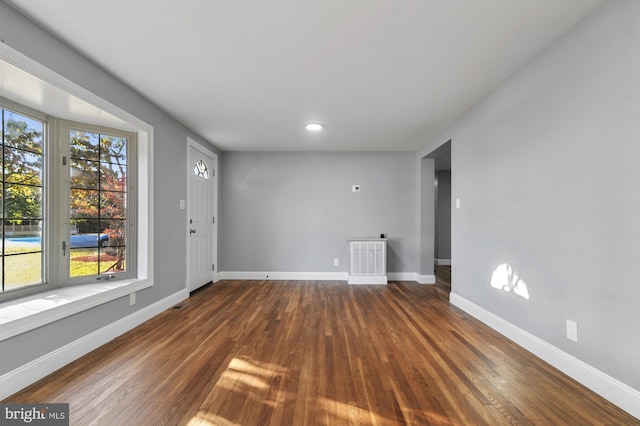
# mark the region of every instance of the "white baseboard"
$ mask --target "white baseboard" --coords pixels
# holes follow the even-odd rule
[[[347,280],[348,284],[382,284],[386,285],[388,282],[387,275],[349,275]]]
[[[311,281],[316,280],[324,281],[335,280],[341,280],[346,281],[348,277],[347,272],[281,272],[235,271],[223,271],[219,273],[221,279],[250,280],[307,280]]]
[[[435,262],[435,264],[439,266],[451,266],[451,259],[437,259],[436,257]]]
[[[400,273],[388,273],[389,281],[414,281],[420,284],[435,284],[436,280],[435,275],[420,275],[416,273],[410,272],[404,272]]]
[[[417,274],[414,272],[388,272],[387,274],[389,281],[417,281]]]
[[[0,401],[8,397],[86,354],[132,329],[165,310],[189,297],[189,293],[184,289],[165,298],[153,304],[139,310],[119,320],[61,347],[41,357],[0,376]]]
[[[450,296],[450,302],[500,333],[593,391],[640,420],[640,392],[550,344],[543,340],[525,331],[457,294],[452,292]]]
[[[436,279],[435,275],[417,275],[417,277],[416,281],[421,284],[434,284],[436,283]]]
[[[353,279],[353,281],[361,281],[358,279],[354,279],[346,272],[272,272],[240,271],[223,271],[219,273],[219,278],[229,280],[233,279],[238,280],[302,280],[313,281],[317,280],[322,281],[348,281]],[[416,281],[422,284],[435,284],[435,275],[419,275],[413,272],[389,272],[387,275],[389,281]],[[382,284],[381,282],[365,282],[363,281],[359,283]]]

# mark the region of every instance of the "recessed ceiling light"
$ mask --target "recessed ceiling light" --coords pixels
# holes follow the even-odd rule
[[[319,123],[309,123],[307,124],[306,124],[305,128],[310,131],[318,131],[322,129],[323,127],[323,125]]]

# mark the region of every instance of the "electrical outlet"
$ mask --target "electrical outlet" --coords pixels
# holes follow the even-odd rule
[[[576,322],[570,320],[566,320],[566,335],[567,339],[577,342],[578,340],[578,326]]]
[[[339,266],[339,258],[334,258],[333,264],[335,265],[333,266]]]
[[[130,305],[135,305],[136,301],[136,294],[137,293],[133,292],[131,293],[130,294]]]

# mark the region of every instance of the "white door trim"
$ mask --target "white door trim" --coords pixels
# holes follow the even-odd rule
[[[189,153],[192,148],[210,157],[214,160],[212,182],[214,190],[213,205],[213,215],[215,219],[213,226],[212,248],[213,260],[215,267],[212,276],[213,283],[219,281],[218,250],[217,251],[218,239],[218,214],[219,184],[218,155],[210,149],[189,137],[187,137],[186,156],[186,170],[187,186],[186,190],[187,198],[185,204],[186,209],[184,233],[186,245],[186,265],[185,287],[189,292],[190,276],[190,252],[189,229],[190,207],[191,175],[193,171],[190,164],[190,157]]]

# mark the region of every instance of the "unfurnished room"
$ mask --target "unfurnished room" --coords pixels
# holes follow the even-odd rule
[[[242,1],[4,0],[0,2],[0,118],[2,122],[0,309],[0,425],[59,425],[640,425],[640,261],[640,2],[633,0],[572,0]]]

